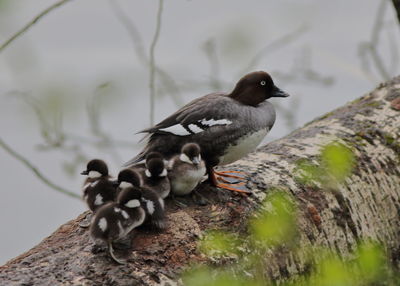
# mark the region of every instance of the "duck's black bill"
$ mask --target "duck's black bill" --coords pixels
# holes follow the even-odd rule
[[[83,171],[79,174],[84,175],[88,175],[88,171],[86,170],[84,171]]]
[[[275,86],[272,92],[272,96],[270,97],[287,97],[290,95],[287,93]]]

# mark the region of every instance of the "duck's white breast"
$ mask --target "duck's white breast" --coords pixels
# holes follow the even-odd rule
[[[224,155],[219,158],[219,165],[224,165],[229,164],[238,160],[245,156],[249,153],[253,151],[258,146],[270,130],[266,128],[249,134],[247,134],[236,142],[228,147]]]

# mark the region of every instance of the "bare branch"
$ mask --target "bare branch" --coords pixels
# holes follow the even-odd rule
[[[205,53],[209,62],[210,68],[210,73],[209,77],[210,83],[210,87],[216,91],[221,89],[222,88],[220,78],[220,67],[219,60],[216,47],[216,43],[215,39],[211,38],[205,42],[203,46],[203,50]]]
[[[66,3],[72,1],[70,0],[62,0],[55,3],[44,10],[35,17],[22,28],[18,31],[1,45],[0,48],[0,52],[2,52],[6,47],[23,34],[37,22],[43,17],[55,9],[65,4]]]
[[[156,94],[155,91],[155,70],[156,72],[155,55],[154,56],[156,44],[159,38],[161,26],[161,19],[163,7],[163,0],[159,0],[159,6],[157,14],[157,17],[156,28],[150,48],[150,73],[149,78],[150,100],[150,125],[152,126],[154,123],[154,119],[155,99]]]
[[[370,48],[371,56],[374,62],[376,67],[380,73],[384,80],[389,80],[391,77],[387,71],[382,59],[379,54],[377,48],[380,39],[380,35],[383,27],[383,21],[385,13],[387,2],[386,0],[383,0],[379,6],[373,29],[372,31],[371,40],[369,48]]]
[[[388,69],[391,75],[395,74],[399,65],[399,49],[394,32],[392,29],[387,29],[387,38],[389,49],[390,58],[389,63],[390,67],[389,65]]]
[[[248,72],[253,69],[255,65],[259,62],[264,55],[280,48],[288,44],[296,39],[306,31],[307,31],[308,27],[304,25],[300,27],[300,28],[275,40],[264,47],[257,53],[255,55],[249,62],[245,68],[241,70],[239,76],[240,76]]]
[[[48,179],[40,172],[38,168],[31,163],[25,158],[21,155],[19,154],[9,146],[0,138],[0,146],[12,156],[21,162],[35,174],[40,180],[51,188],[55,190],[71,197],[80,199],[79,195],[71,191],[67,190],[62,187],[59,186],[52,182]]]
[[[113,139],[105,132],[103,130],[101,126],[100,115],[100,105],[101,101],[100,98],[103,94],[101,91],[109,85],[107,83],[101,85],[96,88],[94,96],[88,100],[87,105],[87,112],[90,129],[92,134],[96,137],[100,139],[98,146],[102,146],[110,149],[110,150],[116,163],[121,163],[122,159],[119,154]]]
[[[388,0],[381,0],[375,19],[371,34],[371,37],[369,41],[365,43],[361,43],[360,48],[360,55],[363,62],[363,66],[367,68],[369,67],[368,60],[368,54],[374,66],[380,75],[384,80],[388,80],[392,77],[388,71],[383,59],[380,55],[378,49],[381,34],[383,30],[384,26],[384,18],[387,4]]]
[[[143,43],[143,41],[139,31],[136,27],[136,26],[133,22],[126,14],[119,4],[118,1],[112,0],[110,0],[109,3],[112,10],[117,18],[125,28],[127,30],[128,34],[130,37],[136,54],[139,60],[146,65],[148,64],[147,57]]]
[[[146,67],[149,65],[149,60],[145,51],[142,38],[136,26],[132,20],[128,16],[120,6],[116,0],[110,0],[109,2],[113,12],[117,18],[125,28],[133,44],[134,49],[138,59],[141,64]],[[170,95],[176,106],[181,107],[184,102],[180,94],[180,90],[177,84],[171,76],[160,67],[156,66],[155,70],[159,78],[164,90]]]

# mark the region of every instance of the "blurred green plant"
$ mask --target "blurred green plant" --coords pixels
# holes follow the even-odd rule
[[[216,257],[229,256],[236,255],[238,251],[237,248],[240,242],[236,236],[232,234],[216,230],[212,230],[207,232],[203,239],[200,242],[199,247],[200,251],[209,257]]]
[[[260,243],[266,247],[271,247],[279,245],[283,243],[290,243],[296,235],[296,225],[295,206],[292,199],[285,193],[280,191],[277,191],[270,195],[269,199],[264,202],[261,208],[262,210],[256,217],[251,220],[249,225],[252,239]]]
[[[305,185],[318,186],[330,189],[337,189],[339,183],[343,183],[346,178],[350,175],[353,170],[355,163],[354,154],[350,148],[344,144],[339,142],[334,142],[322,147],[321,152],[317,159],[314,162],[306,159],[301,159],[297,161],[297,165],[295,170],[296,178],[299,182]]]
[[[184,273],[182,277],[183,284],[189,286],[216,285],[220,286],[253,285],[333,286],[398,285],[399,274],[392,269],[384,249],[380,244],[372,241],[362,241],[357,245],[355,250],[346,257],[342,257],[336,252],[324,247],[300,247],[297,222],[297,209],[294,198],[283,190],[273,189],[269,194],[259,209],[249,221],[248,232],[244,235],[235,234],[219,230],[209,230],[199,243],[199,251],[212,261],[212,265],[206,266],[195,265]],[[321,188],[337,188],[352,172],[355,162],[354,153],[345,145],[337,142],[333,142],[323,147],[316,161],[312,162],[304,160],[298,162],[297,170],[301,179],[306,183],[319,184]],[[295,256],[301,257],[306,266],[303,271],[291,277],[282,278],[278,281],[274,281],[270,276],[272,270],[270,258],[279,255],[281,261],[291,260]],[[234,258],[227,262],[226,258]]]

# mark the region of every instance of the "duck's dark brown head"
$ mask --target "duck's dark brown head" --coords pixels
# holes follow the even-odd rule
[[[267,99],[273,97],[287,97],[290,95],[278,88],[274,83],[270,75],[263,71],[256,71],[258,72],[253,72],[246,75],[239,80],[234,89],[228,96],[240,102],[245,105],[256,106]]]

